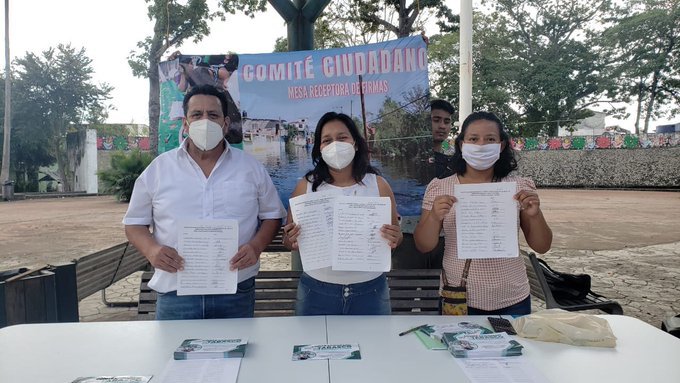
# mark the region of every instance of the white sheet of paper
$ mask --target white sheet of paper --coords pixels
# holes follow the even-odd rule
[[[335,200],[333,227],[333,247],[332,270],[386,272],[391,269],[391,250],[386,239],[381,236],[380,230],[383,225],[391,223],[391,202],[389,197],[370,197],[342,196]]]
[[[337,193],[317,192],[312,193],[308,193],[289,199],[292,217],[294,222],[300,226],[300,234],[297,239],[303,268],[306,271],[332,266],[331,254],[329,245],[332,240],[334,202],[337,196]]]
[[[500,383],[504,382],[513,383],[546,383],[550,381],[539,371],[535,367],[529,363],[528,359],[522,356],[515,357],[491,358],[476,359],[455,358],[457,363],[467,376],[471,383]]]
[[[188,220],[180,224],[178,246],[178,251],[185,261],[185,269],[177,273],[178,279],[177,295],[228,294],[236,293],[238,280],[238,272],[229,270],[229,262],[238,250],[238,222],[234,220]]]
[[[169,360],[159,378],[159,383],[236,383],[242,358],[223,358],[221,359]]]
[[[518,206],[513,197],[516,193],[516,182],[491,182],[493,183],[455,185],[454,194],[458,201],[454,205],[456,217],[456,225],[458,258],[463,259],[492,258],[507,258],[519,256],[518,235]]]

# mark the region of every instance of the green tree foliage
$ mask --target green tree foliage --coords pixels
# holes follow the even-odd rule
[[[137,43],[137,51],[132,51],[128,58],[128,62],[135,76],[149,79],[149,126],[150,148],[153,153],[157,153],[159,117],[160,113],[160,90],[158,65],[167,51],[172,48],[179,48],[184,41],[191,39],[196,43],[210,33],[207,22],[218,16],[222,16],[221,12],[211,12],[206,0],[188,0],[181,3],[171,0],[145,0],[148,5],[148,18],[154,22],[153,35]]]
[[[614,81],[610,92],[615,97],[620,97],[623,101],[635,100],[637,107],[635,127],[636,133],[640,133],[640,120],[644,118],[644,133],[648,132],[650,119],[654,117],[672,116],[679,112],[680,102],[680,0],[630,0],[626,3],[625,10],[614,25],[604,31],[601,42],[603,52],[610,60],[608,76]]]
[[[237,11],[245,14],[250,17],[254,17],[256,13],[265,11],[267,7],[267,0],[220,0],[220,5],[224,11],[230,14],[236,14]]]
[[[13,82],[12,99],[12,135],[10,143],[11,157],[12,158],[10,171],[15,175],[9,178],[16,180],[15,192],[38,191],[38,167],[47,166],[55,163],[55,158],[50,149],[50,135],[45,133],[49,130],[46,121],[40,117],[42,113],[42,105],[35,105],[30,103],[31,97],[23,83],[17,85],[16,78]],[[4,91],[0,96],[0,109],[4,117]],[[0,153],[2,150],[3,137],[0,136]],[[4,78],[0,82],[0,86],[4,90]],[[34,113],[37,109],[40,113]]]
[[[512,54],[509,48],[508,33],[490,17],[479,13],[475,15],[473,49],[473,110],[487,110],[496,114],[510,126],[514,126],[520,116],[511,106],[513,101],[511,90],[515,77],[515,71],[509,59]],[[456,107],[459,102],[459,32],[431,36],[428,51],[428,56],[432,91],[436,98],[442,98],[448,100]]]
[[[29,53],[15,61],[15,77],[13,90],[13,121],[12,142],[13,158],[24,167],[26,173],[35,173],[38,167],[57,161],[59,174],[67,191],[71,190],[73,177],[72,170],[74,166],[69,159],[66,152],[66,141],[68,133],[76,133],[84,131],[83,124],[87,122],[100,121],[105,118],[108,107],[106,103],[113,88],[106,84],[96,84],[92,82],[92,60],[88,58],[84,49],[77,49],[67,45],[59,45],[55,48],[51,48],[39,54]]]
[[[343,46],[353,46],[385,41],[389,40],[391,33],[374,28],[372,23],[368,23],[362,20],[360,14],[360,9],[353,0],[339,0],[331,2],[325,11],[320,20],[325,22],[327,25],[328,32],[322,30],[322,34],[329,33],[337,41],[341,42]]]
[[[525,136],[535,136],[539,134],[557,135],[559,126],[569,126],[592,114],[586,107],[597,102],[605,90],[603,86],[603,63],[596,51],[592,49],[594,38],[597,34],[594,25],[604,22],[611,9],[611,0],[588,1],[584,0],[499,0],[494,2],[495,9],[491,16],[507,35],[510,52],[508,63],[515,73],[513,81],[513,91],[523,119],[526,124],[519,127],[520,133]]]
[[[325,49],[346,47],[347,46],[352,45],[345,34],[342,32],[341,27],[337,26],[334,20],[330,19],[325,13],[315,22],[314,45],[314,49]],[[287,37],[278,37],[275,43],[274,52],[288,52],[288,41]]]
[[[130,133],[127,128],[125,124],[92,124],[88,127],[97,131],[97,137],[110,136],[115,136],[126,137],[130,135]]]
[[[415,87],[403,93],[405,103],[401,105],[391,98],[385,100],[377,116],[368,119],[369,128],[375,132],[373,148],[377,150],[381,155],[394,156],[401,156],[405,153],[411,153],[417,156],[431,149],[431,127],[429,123],[429,99],[426,90],[419,87]],[[412,137],[423,137],[420,139],[412,139]],[[358,126],[363,126],[360,122]]]
[[[385,32],[390,33],[397,37],[405,37],[422,30],[424,19],[433,16],[437,18],[440,29],[444,31],[456,31],[458,26],[458,16],[454,14],[443,0],[414,0],[407,4],[406,0],[389,0],[375,1],[351,0],[353,14],[349,14],[353,19],[365,24],[369,32]]]
[[[458,23],[458,17],[446,6],[444,1],[413,1],[407,5],[402,1],[369,1],[347,0],[335,0],[330,3],[316,23],[314,40],[316,49],[322,49],[363,45],[411,35],[424,30],[424,21],[435,16],[442,30],[449,31],[457,31]],[[287,38],[282,37],[276,40],[274,52],[287,52]]]
[[[145,153],[136,149],[127,154],[123,152],[114,152],[111,157],[111,168],[107,170],[98,172],[99,178],[103,184],[106,192],[115,195],[118,200],[122,202],[129,202],[131,197],[135,182],[138,177],[151,162],[154,157],[152,153]]]
[[[604,75],[605,63],[594,47],[596,34],[595,26],[608,21],[613,7],[609,0],[593,2],[582,0],[559,1],[555,0],[499,0],[486,3],[492,6],[489,13],[474,15],[473,60],[473,108],[489,110],[499,115],[516,135],[535,136],[542,134],[556,135],[560,126],[569,128],[579,120],[592,115],[587,106],[605,101],[601,99],[608,89],[609,79]],[[458,102],[459,73],[458,48],[459,36],[455,33],[432,37],[429,49],[433,92],[436,96]]]

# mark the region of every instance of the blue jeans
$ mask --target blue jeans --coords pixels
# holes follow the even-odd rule
[[[367,282],[345,285],[328,283],[317,280],[303,272],[300,279],[297,291],[296,315],[387,315],[391,314],[389,291],[385,274]]]
[[[513,305],[500,309],[488,311],[474,308],[468,306],[468,315],[511,315],[514,317],[518,316],[527,315],[531,313],[531,296],[529,295],[523,300]]]
[[[156,320],[202,319],[239,318],[250,318],[254,316],[255,282],[255,277],[243,281],[239,283],[235,294],[208,295],[193,295],[177,296],[176,291],[172,291],[167,293],[158,293],[156,308]]]

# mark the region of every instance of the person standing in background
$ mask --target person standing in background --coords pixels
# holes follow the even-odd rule
[[[454,151],[454,147],[449,144],[449,136],[451,133],[453,121],[452,116],[454,113],[454,107],[447,101],[439,99],[434,100],[430,103],[432,136],[433,140],[433,156],[430,161],[434,164],[434,177],[440,178],[444,178],[453,174],[451,167],[451,163],[452,155]]]

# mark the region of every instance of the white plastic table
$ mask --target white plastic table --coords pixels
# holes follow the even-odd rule
[[[281,317],[272,318],[209,320],[102,322],[17,325],[0,329],[0,383],[67,383],[80,376],[121,375],[159,375],[181,341],[188,338],[247,337],[249,342],[239,373],[239,382],[328,382],[328,367],[325,361],[315,364],[296,364],[291,361],[293,344],[308,343],[313,344],[326,343],[326,317]]]
[[[427,351],[413,334],[399,337],[397,333],[421,324],[450,323],[454,321],[470,321],[489,326],[484,317],[400,316],[344,317],[333,316],[217,320],[103,322],[18,325],[0,329],[0,383],[67,383],[79,376],[100,375],[159,375],[176,347],[186,338],[247,337],[249,344],[239,372],[238,382],[353,383],[369,382],[410,383],[439,382],[467,382],[466,378],[448,351]],[[553,383],[572,382],[680,382],[680,340],[634,318],[622,316],[601,316],[608,320],[619,341],[615,349],[580,347],[518,339],[525,346],[524,355]],[[360,343],[362,360],[323,361],[291,361],[292,347],[296,344]]]
[[[617,339],[617,348],[581,347],[516,338],[524,347],[523,353],[528,359],[551,383],[598,382],[634,383],[647,382],[680,382],[680,340],[635,318],[616,315],[602,315],[608,321]],[[363,364],[353,364],[348,361],[331,361],[330,374],[332,383],[384,382],[397,383],[452,382],[461,383],[469,381],[448,352],[427,350],[413,334],[398,337],[398,333],[421,324],[452,323],[452,317],[434,316],[392,316],[388,317],[328,317],[329,343],[360,343]],[[490,327],[485,316],[456,317]]]

